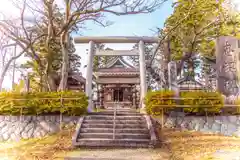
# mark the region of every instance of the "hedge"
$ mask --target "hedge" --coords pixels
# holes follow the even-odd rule
[[[169,90],[161,90],[159,91],[149,91],[146,95],[144,102],[146,106],[146,112],[149,114],[153,115],[157,115],[161,113],[163,107],[166,111],[168,109],[166,108],[171,108],[176,106],[176,104],[174,100],[172,99],[174,96],[174,92]]]
[[[81,115],[86,113],[88,104],[88,100],[84,92],[72,92],[68,91],[66,92],[45,92],[25,93],[3,92],[0,93],[0,115],[36,115],[53,114],[57,114],[61,113],[65,115]],[[62,108],[61,101],[61,96],[63,100],[62,102],[63,106]]]
[[[179,99],[181,100],[177,103],[183,106],[184,112],[189,113],[198,113],[202,114],[209,113],[219,113],[224,103],[223,99],[220,93],[215,92],[197,91],[183,91],[185,92],[180,92]],[[165,112],[176,107],[176,101],[172,98],[174,98],[174,92],[172,91],[167,90],[167,91],[163,90],[161,91],[152,91],[148,92],[145,98],[146,112],[149,114],[153,115],[157,115],[161,113],[162,109]]]
[[[238,98],[240,97],[236,98],[234,104],[236,104],[236,111],[235,109],[234,114],[240,114],[240,98]]]
[[[224,102],[224,101],[221,94],[217,92],[196,91],[195,91],[190,91],[186,92],[182,92],[180,93],[180,97],[184,99],[182,100],[181,101],[181,105],[185,105],[192,106],[194,107],[188,107],[184,108],[184,112],[189,113],[198,113],[202,114],[209,113],[220,113],[222,108],[223,108]]]

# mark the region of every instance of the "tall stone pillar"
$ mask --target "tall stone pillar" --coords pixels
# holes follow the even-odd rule
[[[139,43],[139,59],[140,75],[140,98],[141,106],[140,106],[143,110],[145,107],[145,106],[143,102],[143,101],[145,97],[147,92],[146,77],[146,71],[145,56],[145,48],[144,43],[145,42],[141,41]]]
[[[87,97],[89,98],[88,103],[89,103],[88,106],[88,112],[91,112],[93,109],[93,104],[92,87],[92,83],[93,69],[93,65],[94,49],[94,42],[92,41],[89,42],[88,58],[87,62],[86,79],[86,83],[85,92]]]
[[[239,59],[239,53],[237,53],[237,42],[238,42],[236,38],[228,36],[222,36],[217,39],[216,44],[216,57],[217,77],[217,90],[221,93],[227,96],[233,95],[237,95],[239,92],[238,86],[239,86]]]
[[[168,77],[169,89],[173,91],[175,94],[175,98],[179,98],[179,88],[177,82],[177,69],[176,62],[172,61],[168,63]],[[179,100],[176,100],[176,103],[179,104]],[[180,111],[183,109],[180,108],[176,110]]]
[[[172,61],[168,63],[168,77],[169,89],[172,90],[178,95],[179,89],[178,90],[177,79],[177,69],[176,62]]]
[[[28,93],[30,89],[30,83],[29,74],[28,74],[24,76],[24,91]]]
[[[211,90],[213,90],[213,85],[212,87],[211,83],[209,83],[210,80],[208,79],[210,79],[208,74],[206,73],[204,73],[205,83],[205,87],[208,91],[211,87]]]

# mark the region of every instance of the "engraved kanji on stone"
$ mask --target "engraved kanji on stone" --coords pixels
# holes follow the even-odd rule
[[[229,56],[231,56],[231,44],[227,43],[229,42],[227,41],[224,47],[224,55]]]
[[[229,73],[227,72],[235,73],[237,71],[236,67],[235,62],[225,62],[223,66],[223,68],[224,72]]]

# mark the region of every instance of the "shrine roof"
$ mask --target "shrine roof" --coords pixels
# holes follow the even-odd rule
[[[76,72],[72,72],[74,73],[70,73],[69,76],[70,77],[80,82],[81,82],[85,83],[86,81],[86,79],[81,75],[83,74]]]
[[[126,62],[121,56],[116,56],[116,57],[112,59],[103,67],[98,68],[95,72],[95,74],[100,75],[130,75],[134,75],[139,74],[139,69]]]
[[[205,89],[205,85],[198,81],[194,78],[191,76],[188,76],[184,77],[178,80],[177,83],[181,91],[182,90],[196,90],[197,88],[197,90],[201,89],[199,90]]]
[[[137,72],[139,71],[135,68],[101,68],[96,71],[98,72]]]
[[[113,68],[117,66],[115,65],[119,65],[125,68],[136,68],[134,66],[130,64],[125,60],[124,59],[122,56],[117,56],[113,58],[107,62],[107,64],[102,68]]]

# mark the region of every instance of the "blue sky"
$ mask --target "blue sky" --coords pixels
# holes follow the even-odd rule
[[[166,19],[173,11],[172,6],[171,8],[172,2],[172,0],[169,0],[163,4],[161,8],[152,13],[148,14],[129,15],[123,16],[107,15],[106,18],[114,23],[110,26],[104,28],[104,27],[98,25],[91,22],[87,23],[86,28],[87,26],[87,30],[83,30],[81,35],[73,35],[76,36],[157,36],[152,30],[156,30],[156,27],[161,28],[162,28]],[[82,58],[81,62],[82,64],[81,72],[82,72],[85,77],[85,68],[82,67],[87,64],[86,63],[86,50],[88,46],[86,44],[82,45],[77,44],[75,45],[76,49],[76,53],[78,53]],[[106,44],[106,46],[115,49],[131,49],[133,45],[134,44]],[[4,82],[4,88],[11,88],[11,84],[12,78],[11,76],[6,76]],[[19,77],[18,73],[15,78],[15,82],[18,82]]]
[[[88,29],[82,32],[82,36],[158,36],[151,30],[155,30],[158,26],[158,28],[162,28],[167,17],[169,17],[173,11],[172,5],[172,1],[170,0],[163,4],[161,8],[152,13],[148,14],[129,15],[123,16],[107,15],[107,19],[114,22],[112,25],[104,28],[104,27],[91,23],[87,24]],[[88,46],[85,44],[86,45],[79,44],[81,45],[77,44],[74,46],[76,47],[76,51],[82,58],[82,67],[86,64],[86,50]],[[133,44],[106,44],[106,46],[111,48],[114,49],[132,49]],[[84,76],[85,74],[85,69],[81,68]]]
[[[107,15],[107,19],[112,21],[115,23],[114,24],[105,28],[100,26],[90,24],[91,27],[88,28],[92,28],[82,33],[85,35],[92,36],[113,36],[111,35],[120,36],[124,36],[122,35],[131,36],[140,36],[147,35],[152,36],[154,33],[150,30],[157,27],[161,28],[163,25],[166,18],[171,14],[173,10],[171,6],[172,5],[172,1],[168,1],[163,4],[161,8],[152,13],[148,14],[129,15],[123,16]]]

